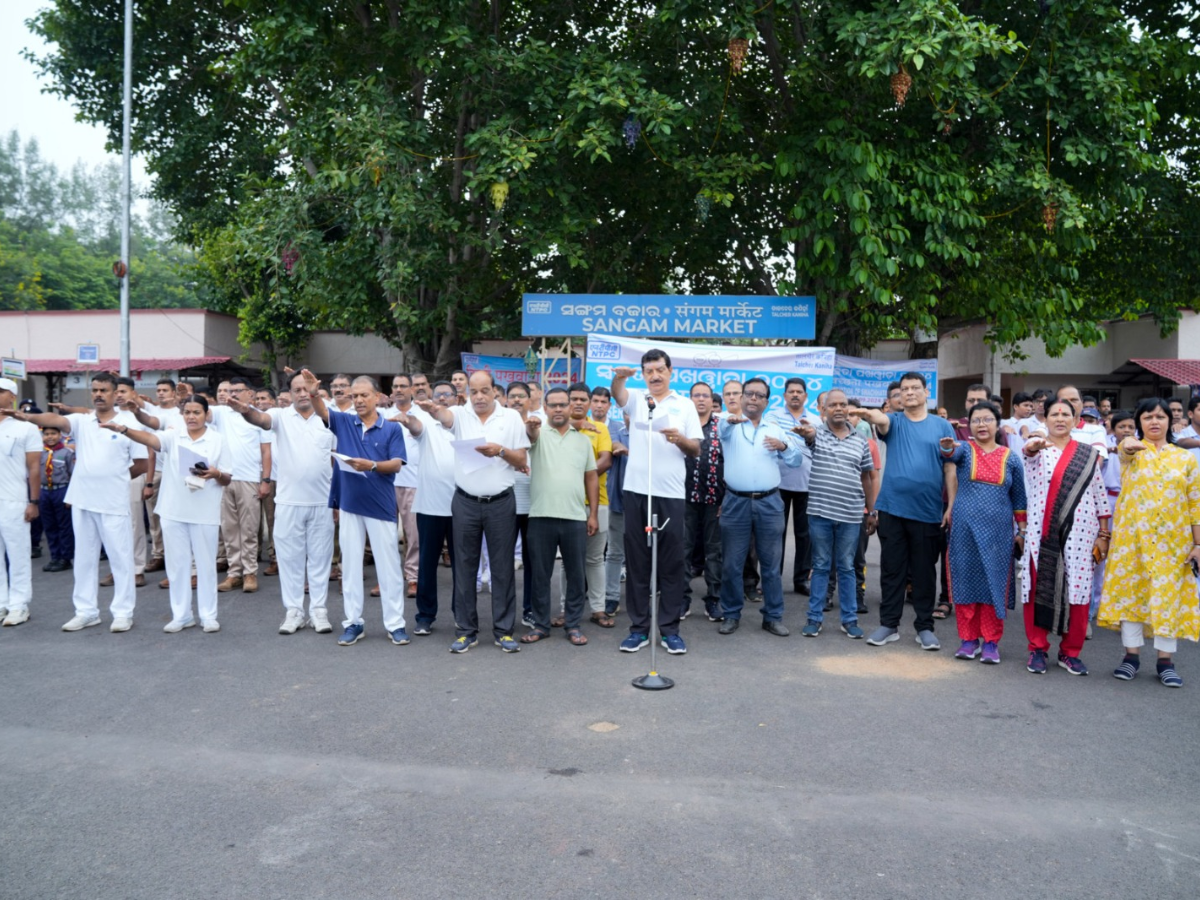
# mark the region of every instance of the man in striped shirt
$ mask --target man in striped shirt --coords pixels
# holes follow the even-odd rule
[[[824,601],[832,567],[836,568],[842,631],[853,639],[861,639],[864,633],[858,625],[854,565],[854,558],[863,524],[863,509],[867,509],[867,529],[874,530],[875,468],[868,443],[849,422],[849,405],[844,391],[834,389],[827,392],[824,402],[825,428],[817,429],[806,421],[796,427],[804,441],[803,454],[812,461],[808,511],[813,564],[812,587],[807,622],[800,633],[807,637],[816,637],[822,629]]]

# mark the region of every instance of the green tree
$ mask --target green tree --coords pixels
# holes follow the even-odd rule
[[[1180,226],[1160,218],[1164,205],[1193,209],[1195,180],[1171,167],[1189,155],[1197,73],[1184,26],[1195,32],[1196,12],[1180,2],[1059,0],[1015,5],[994,0],[801,0],[580,4],[376,0],[332,5],[296,0],[204,0],[188,6],[152,0],[139,5],[135,143],[156,176],[156,191],[198,245],[213,289],[244,316],[243,337],[282,334],[294,326],[375,330],[404,349],[410,362],[448,369],[474,337],[518,334],[518,297],[523,290],[811,293],[818,298],[818,339],[850,350],[891,334],[985,321],[997,345],[1037,334],[1052,353],[1099,336],[1099,320],[1145,311],[1169,328],[1195,289],[1195,269],[1179,273],[1175,292],[1125,279],[1128,265],[1147,266],[1160,239],[1120,240]],[[39,61],[57,91],[77,101],[84,116],[119,133],[119,9],[61,0],[33,24],[57,49]],[[731,41],[745,41],[745,68],[735,70]]]

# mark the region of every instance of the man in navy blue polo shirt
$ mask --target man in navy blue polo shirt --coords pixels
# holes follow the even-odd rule
[[[339,514],[342,561],[342,589],[345,614],[344,631],[337,643],[344,646],[355,644],[364,634],[362,572],[366,538],[369,534],[380,588],[384,625],[394,644],[402,645],[410,642],[404,617],[404,583],[397,538],[397,507],[393,480],[407,459],[401,426],[378,415],[376,406],[380,390],[373,377],[360,376],[352,382],[350,390],[354,413],[328,409],[318,392],[319,382],[307,368],[302,372],[316,411],[337,438],[337,466],[334,471],[330,506],[336,496]]]

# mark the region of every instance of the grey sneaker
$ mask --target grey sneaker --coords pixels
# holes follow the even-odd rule
[[[880,626],[866,639],[866,643],[875,646],[884,646],[885,644],[899,640],[898,629],[884,626]]]
[[[915,640],[921,647],[921,649],[929,651],[937,651],[942,648],[934,632],[930,630],[923,630],[917,633]]]

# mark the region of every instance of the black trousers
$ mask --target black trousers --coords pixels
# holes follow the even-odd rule
[[[791,491],[780,489],[784,510],[784,546],[780,556],[780,573],[784,571],[788,519],[791,518],[795,549],[792,580],[793,590],[808,583],[810,571],[812,567],[807,508],[809,492]]]
[[[416,513],[419,549],[416,606],[416,621],[425,624],[432,624],[436,619],[438,608],[438,570],[443,542],[447,542],[452,568],[453,584],[457,585],[457,573],[453,568],[455,555],[451,516],[438,516]]]
[[[455,583],[453,608],[457,636],[475,637],[479,631],[476,585],[482,542],[486,535],[491,567],[493,632],[496,639],[512,634],[515,618],[514,560],[517,529],[514,495],[510,489],[505,495],[486,503],[469,498],[456,491],[452,503]]]
[[[678,634],[686,577],[685,521],[687,504],[684,500],[654,497],[652,511],[658,515],[658,589],[660,597],[658,624],[661,635]],[[650,626],[651,570],[651,551],[644,528],[647,520],[648,497],[625,489],[623,495],[625,507],[626,604],[631,621],[630,633],[649,635]]]
[[[690,548],[699,545],[702,549],[702,566],[706,587],[705,600],[714,600],[719,602],[722,573],[722,544],[718,505],[686,502],[685,524],[686,528],[685,546]],[[692,593],[690,577],[685,579],[685,606],[689,604]]]
[[[550,517],[529,517],[525,541],[528,545],[528,567],[531,571],[527,578],[532,587],[532,612],[536,626],[549,634],[551,617],[551,579],[557,554],[560,550],[565,578],[564,590],[565,628],[577,628],[581,625],[586,599],[586,584],[584,572],[587,540],[586,521],[572,520]]]
[[[915,614],[914,625],[918,631],[934,629],[933,610],[937,587],[936,567],[942,540],[940,523],[928,523],[892,515],[880,510],[877,533],[881,544],[880,580],[882,596],[880,611],[880,624],[886,627],[899,628],[905,600],[907,579],[911,579],[913,587],[912,601]]]

